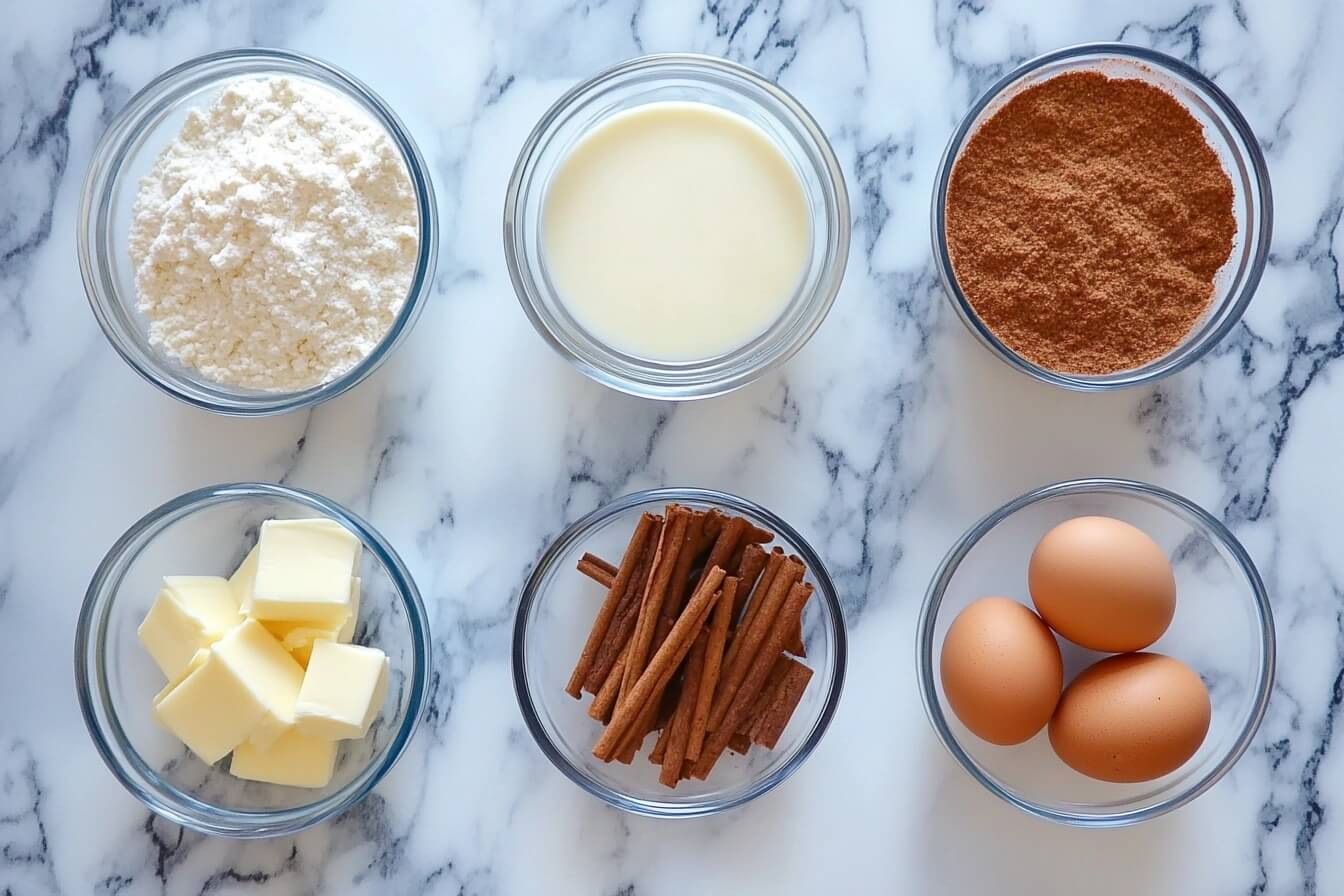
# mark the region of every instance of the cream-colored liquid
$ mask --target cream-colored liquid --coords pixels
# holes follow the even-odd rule
[[[656,102],[616,114],[580,140],[555,173],[545,198],[542,227],[543,254],[549,274],[569,312],[595,337],[615,350],[662,361],[688,361],[718,356],[755,338],[780,316],[794,294],[811,252],[809,207],[797,174],[767,134],[743,117],[706,104],[691,102]]]

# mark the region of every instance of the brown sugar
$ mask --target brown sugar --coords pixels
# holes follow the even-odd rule
[[[1037,365],[1061,372],[1098,376],[1140,366],[1173,350],[1201,319],[1213,299],[1216,274],[1230,256],[1237,230],[1231,180],[1190,112],[1168,92],[1138,79],[1111,78],[1096,71],[1059,75],[1018,93],[976,130],[953,169],[946,202],[947,238],[955,276],[967,299],[988,328],[1011,349]]]

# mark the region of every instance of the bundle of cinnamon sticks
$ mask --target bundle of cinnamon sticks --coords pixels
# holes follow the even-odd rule
[[[814,588],[803,580],[808,570],[800,558],[765,548],[775,535],[742,517],[668,504],[663,515],[643,513],[618,565],[586,553],[577,568],[608,590],[565,691],[578,699],[585,690],[594,696],[588,715],[606,725],[592,752],[603,761],[631,762],[650,733],[659,734],[649,759],[661,767],[660,783],[673,789],[686,777],[706,778],[726,748],[744,754],[755,744],[773,750],[812,677],[812,670],[795,658],[805,656],[801,616]]]

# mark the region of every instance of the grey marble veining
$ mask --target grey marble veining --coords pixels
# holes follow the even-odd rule
[[[454,2],[435,4],[69,1],[25,6],[0,36],[0,369],[9,388],[0,430],[0,894],[401,893],[899,892],[1325,894],[1344,892],[1339,826],[1344,774],[1334,730],[1344,692],[1344,554],[1336,545],[1344,478],[1339,452],[1344,342],[1344,131],[1337,98],[1344,79],[1344,8],[1330,0],[1115,3],[969,2]],[[174,403],[138,379],[105,344],[85,303],[74,250],[82,174],[103,127],[131,94],[163,69],[207,50],[250,43],[291,47],[330,59],[368,82],[401,114],[433,169],[443,230],[436,292],[414,334],[383,369],[355,391],[314,411],[265,421],[221,420]],[[320,491],[369,515],[407,560],[430,606],[437,660],[426,722],[400,765],[363,805],[331,823],[293,838],[251,843],[209,840],[152,817],[108,775],[86,738],[69,675],[74,618],[90,573],[110,543],[146,509],[200,484],[243,478],[272,479]],[[1177,489],[1221,516],[1247,545],[1273,593],[1281,648],[1276,694],[1255,745],[1220,785],[1181,811],[1135,829],[1083,833],[1031,821],[982,793],[942,751],[925,723],[912,676],[914,618],[929,575],[953,538],[982,513],[1032,486],[1082,473],[1132,476]],[[625,57],[664,50],[696,50],[740,60],[778,80],[810,108],[832,139],[849,183],[855,232],[845,285],[829,320],[799,357],[753,386],[712,402],[662,406],[612,394],[581,378],[543,346],[517,307],[504,266],[498,230],[505,184],[518,147],[544,108],[577,80]],[[926,214],[934,169],[949,133],[978,92],[1018,62],[1060,45],[1105,38],[1153,46],[1198,66],[1236,100],[1260,138],[1274,175],[1275,231],[1269,269],[1244,321],[1204,362],[1154,388],[1105,397],[1061,394],[1006,371],[965,334],[941,296],[929,251]],[[674,825],[620,815],[591,800],[550,767],[521,724],[509,681],[509,635],[523,575],[563,524],[624,491],[662,484],[715,486],[762,501],[793,521],[821,552],[843,593],[853,643],[846,693],[829,735],[802,771],[774,793],[729,816]]]

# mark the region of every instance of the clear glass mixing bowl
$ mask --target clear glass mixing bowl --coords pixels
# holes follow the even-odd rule
[[[1256,290],[1268,258],[1272,227],[1272,200],[1268,168],[1258,142],[1247,121],[1225,93],[1194,68],[1161,52],[1119,43],[1093,43],[1059,49],[1029,61],[996,82],[970,108],[949,141],[941,161],[932,197],[931,228],[934,256],[943,287],[957,315],[981,344],[1010,366],[1043,382],[1078,391],[1102,391],[1144,385],[1174,373],[1198,361],[1237,324]],[[1056,76],[1075,71],[1098,71],[1111,76],[1144,80],[1168,91],[1203,125],[1206,137],[1232,180],[1237,231],[1231,256],[1215,279],[1215,293],[1204,316],[1174,349],[1141,367],[1104,375],[1062,373],[1033,363],[1009,348],[983,323],[958,282],[946,238],[946,200],[953,169],[976,129],[1021,91]]]
[[[291,835],[346,810],[364,798],[397,762],[422,718],[431,653],[426,613],[411,575],[391,546],[368,523],[327,498],[292,488],[260,483],[240,483],[199,489],[168,502],[139,520],[113,545],[93,576],[78,621],[74,652],[77,695],[89,733],[101,757],[121,783],[154,813],[197,831],[240,839]],[[361,568],[361,611],[353,642],[383,649],[390,661],[389,693],[366,738],[341,742],[335,774],[326,789],[314,790],[241,780],[228,773],[228,757],[208,767],[154,720],[151,701],[164,684],[162,674],[139,641],[136,630],[152,604],[164,574],[230,575],[256,540],[258,528],[265,519],[323,517],[335,520],[360,538],[365,548]]]
[[[524,586],[514,628],[513,669],[515,689],[526,724],[548,760],[581,788],[618,809],[653,817],[694,817],[718,813],[742,805],[774,788],[796,771],[820,742],[837,707],[844,678],[847,652],[843,614],[833,583],[816,553],[790,525],[758,504],[724,493],[692,488],[671,488],[632,493],[596,510],[569,526],[542,556]],[[590,698],[575,700],[563,690],[603,596],[601,589],[574,568],[585,551],[617,562],[640,514],[661,511],[671,501],[696,509],[721,508],[776,533],[774,544],[804,559],[815,592],[804,613],[805,662],[815,672],[795,713],[774,751],[753,748],[746,757],[726,751],[706,780],[683,780],[674,791],[659,784],[658,769],[646,759],[652,736],[630,766],[599,761],[590,753],[602,728],[586,714]]]
[[[917,675],[926,711],[939,739],[968,773],[992,793],[1028,813],[1054,822],[1087,827],[1112,827],[1142,822],[1178,808],[1208,790],[1229,770],[1250,744],[1266,709],[1275,673],[1275,637],[1269,597],[1251,558],[1227,528],[1206,511],[1179,495],[1145,483],[1114,479],[1082,479],[1042,487],[1002,506],[975,525],[955,544],[934,575],[919,617],[917,632]],[[1177,608],[1171,626],[1150,650],[1176,657],[1199,673],[1210,690],[1212,723],[1200,750],[1179,769],[1153,782],[1119,784],[1096,781],[1072,770],[1054,754],[1044,731],[1025,744],[1008,747],[989,744],[968,731],[948,706],[938,672],[945,633],[960,611],[979,597],[1004,594],[1030,606],[1026,567],[1035,544],[1056,524],[1083,514],[1118,518],[1142,529],[1167,552],[1177,581]],[[1060,639],[1067,681],[1102,656]]]
[[[680,400],[718,396],[747,384],[798,352],[824,320],[838,292],[847,262],[850,232],[849,205],[842,170],[824,133],[803,107],[784,90],[749,69],[726,60],[693,54],[663,54],[631,59],[571,89],[547,111],[522,148],[506,193],[504,220],[505,255],[516,294],[538,333],[562,356],[590,378],[611,388],[646,398]],[[542,244],[541,223],[546,191],[555,172],[578,140],[611,116],[636,106],[662,100],[706,103],[743,116],[764,131],[795,169],[812,213],[811,252],[802,280],[786,308],[766,332],[721,356],[686,362],[670,362],[638,357],[603,343],[574,319],[548,276]]]
[[[364,84],[330,63],[289,51],[255,48],[212,53],[181,64],[148,83],[113,119],[95,151],[84,183],[79,216],[78,244],[81,272],[93,312],[113,348],[141,376],[176,399],[215,413],[239,416],[272,415],[308,407],[335,397],[358,384],[380,366],[411,330],[430,294],[437,256],[437,211],[429,172],[412,138],[394,112]],[[418,207],[419,247],[407,297],[391,326],[369,355],[342,375],[322,384],[294,392],[264,391],[222,384],[208,379],[149,343],[149,322],[140,311],[128,244],[133,206],[140,179],[149,172],[160,152],[176,138],[189,111],[208,105],[231,81],[282,75],[311,81],[341,94],[383,126],[402,157],[411,180]]]

